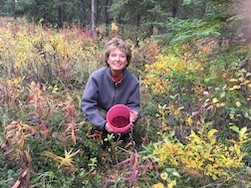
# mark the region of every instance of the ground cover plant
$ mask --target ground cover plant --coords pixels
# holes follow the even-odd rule
[[[133,37],[127,37],[127,42],[131,44],[134,58],[130,68],[139,78],[141,83],[142,116],[127,142],[122,142],[117,135],[109,134],[105,140],[110,146],[105,149],[100,148],[102,141],[100,132],[93,130],[80,108],[80,99],[86,82],[91,72],[99,67],[103,66],[102,57],[102,48],[105,42],[110,37],[119,35],[118,28],[112,25],[109,37],[93,40],[88,29],[81,29],[77,26],[73,25],[59,29],[55,29],[36,23],[29,23],[24,19],[0,18],[0,129],[1,133],[0,138],[0,187],[137,187],[161,187],[250,187],[250,159],[251,149],[250,140],[251,113],[250,109],[251,101],[251,77],[249,48],[245,46],[231,50],[220,47],[221,54],[216,56],[218,44],[216,38],[197,38],[189,43],[162,46],[163,41],[158,38],[147,38],[138,42],[138,46],[134,45]]]

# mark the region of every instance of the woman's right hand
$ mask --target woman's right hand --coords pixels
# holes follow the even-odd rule
[[[107,122],[105,125],[106,132],[107,131],[109,133],[115,132],[113,130]]]

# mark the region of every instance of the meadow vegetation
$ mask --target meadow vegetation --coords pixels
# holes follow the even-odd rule
[[[131,31],[124,34],[113,23],[108,36],[93,40],[89,29],[82,29],[75,25],[66,26],[61,29],[56,29],[36,23],[29,23],[24,19],[0,18],[0,158],[0,187],[54,187],[127,187],[142,188],[147,187],[156,188],[169,187],[250,187],[251,171],[250,167],[251,141],[250,135],[251,119],[251,71],[250,50],[248,46],[235,46],[231,48],[221,40],[221,48],[215,37],[197,37],[186,43],[166,43],[159,37],[139,38],[136,45]],[[102,58],[102,48],[107,39],[121,35],[132,46],[133,60],[129,68],[141,81],[141,117],[127,142],[123,142],[113,134],[108,135],[106,139],[110,146],[104,150],[100,147],[102,141],[101,134],[93,129],[81,110],[81,96],[88,78],[93,71],[104,65]],[[101,25],[98,31],[102,34],[103,29]]]

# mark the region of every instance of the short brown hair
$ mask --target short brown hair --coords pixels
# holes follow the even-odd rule
[[[107,61],[111,51],[116,48],[117,48],[121,51],[125,53],[127,57],[127,63],[128,61],[127,67],[130,63],[131,59],[131,51],[130,46],[125,43],[122,39],[118,38],[112,38],[110,41],[105,44],[103,51],[103,56],[106,63],[108,64]]]

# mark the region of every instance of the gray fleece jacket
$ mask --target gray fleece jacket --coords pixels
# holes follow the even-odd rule
[[[111,75],[110,69],[111,68],[107,66],[97,70],[92,73],[87,83],[84,91],[82,97],[81,103],[83,112],[86,114],[87,118],[93,126],[99,130],[103,130],[106,123],[106,120],[100,115],[99,108],[103,109],[107,111],[115,104],[124,104],[128,106],[132,110],[137,111],[140,117],[140,98],[139,85],[139,81],[136,76],[129,72],[125,69],[123,72],[123,77],[121,81],[117,83],[115,83]]]

